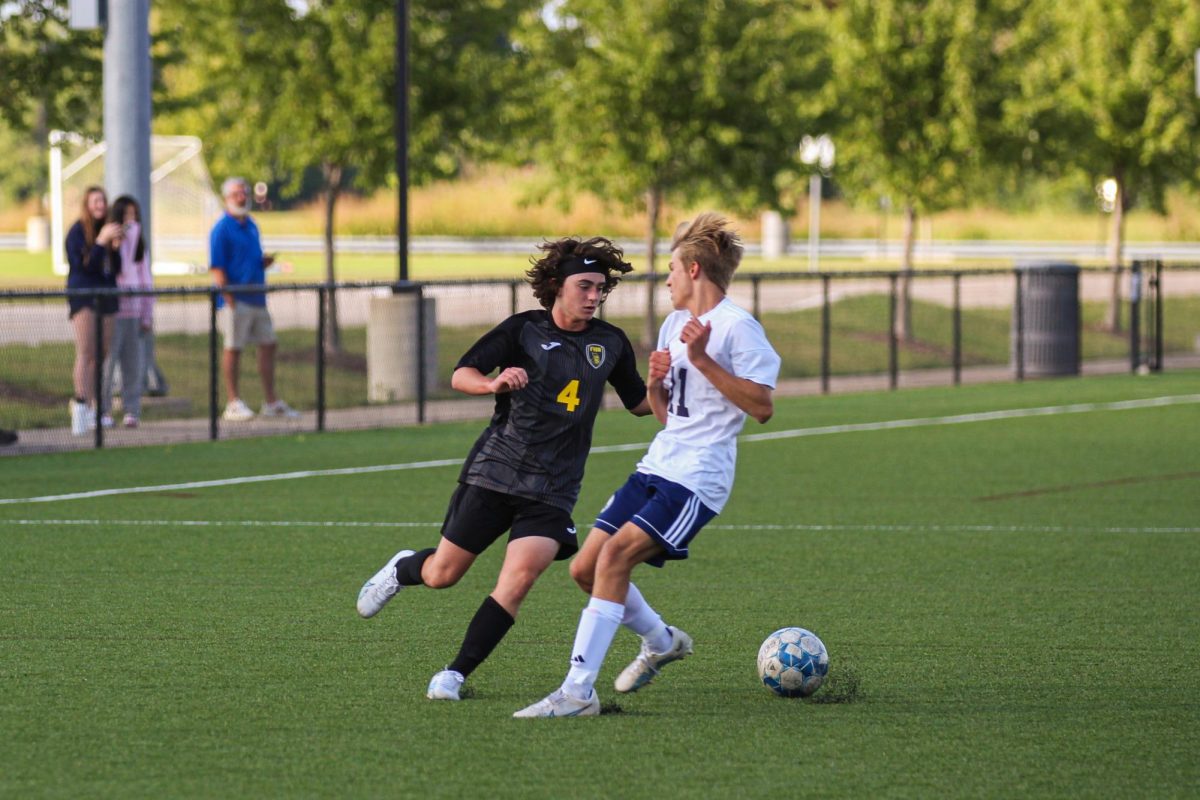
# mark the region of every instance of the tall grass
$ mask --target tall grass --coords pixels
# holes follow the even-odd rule
[[[410,190],[410,228],[412,235],[549,237],[574,234],[639,239],[645,235],[646,219],[644,211],[586,193],[577,195],[568,208],[551,198],[537,199],[538,187],[548,180],[544,169],[485,167],[453,181],[442,181]],[[1064,209],[1048,203],[1028,212],[976,207],[949,210],[919,220],[918,237],[928,239],[959,239],[1103,241],[1107,235],[1108,215]],[[1178,191],[1168,193],[1165,215],[1138,208],[1127,215],[1126,239],[1133,241],[1182,241],[1200,239],[1200,197]],[[821,236],[828,238],[901,238],[902,220],[898,207],[886,214],[839,200],[825,200],[821,208]],[[384,189],[370,196],[346,194],[337,203],[335,221],[338,235],[393,235],[396,227],[397,201],[394,189]],[[295,210],[255,213],[265,234],[317,235],[323,231],[323,209],[317,201]],[[27,218],[37,213],[37,203],[17,204],[0,199],[0,232],[24,232]],[[695,212],[721,204],[710,200],[681,206],[667,205],[660,217],[659,236],[668,237],[676,222]],[[790,224],[793,237],[807,238],[809,211],[806,197],[800,196]],[[757,240],[761,229],[757,215],[735,219],[747,239]]]
[[[552,199],[536,200],[537,187],[547,179],[540,170],[489,167],[454,181],[444,181],[413,189],[410,194],[410,229],[413,235],[488,236],[545,236],[605,234],[612,237],[641,239],[645,234],[647,219],[643,209],[631,209],[589,194],[579,194],[567,209]],[[918,237],[925,239],[955,239],[1103,241],[1107,235],[1109,217],[1098,212],[1086,213],[1046,205],[1027,212],[984,207],[947,210],[918,221]],[[1126,236],[1129,241],[1174,241],[1200,239],[1200,198],[1172,191],[1164,216],[1144,209],[1133,210],[1126,218]],[[887,213],[851,205],[843,200],[825,200],[821,208],[821,236],[828,238],[901,238],[902,218],[898,208]],[[337,233],[345,235],[393,235],[396,226],[397,204],[395,193],[389,188],[369,197],[348,195],[339,200],[336,216]],[[259,215],[263,230],[269,233],[315,234],[322,230],[323,211],[318,203],[298,209]],[[700,210],[720,206],[720,202],[704,201],[682,206],[667,205],[660,216],[659,235],[667,238],[678,221]],[[806,197],[800,197],[789,227],[794,238],[808,237],[809,208]],[[758,215],[734,219],[748,240],[757,240],[761,234]]]

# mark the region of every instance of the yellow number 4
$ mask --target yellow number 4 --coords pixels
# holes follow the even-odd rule
[[[579,379],[573,379],[563,388],[556,398],[557,402],[564,404],[569,412],[574,412],[581,401],[578,396],[579,383]]]

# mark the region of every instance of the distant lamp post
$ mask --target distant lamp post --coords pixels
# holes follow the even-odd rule
[[[1115,178],[1107,178],[1096,187],[1098,200],[1101,210],[1105,213],[1111,213],[1114,211],[1118,196],[1118,184]]]
[[[800,146],[800,159],[804,164],[817,167],[810,176],[809,199],[810,216],[809,229],[809,272],[818,271],[820,228],[821,176],[829,173],[834,163],[835,147],[829,136],[822,134],[814,138],[806,135],[802,138]]]

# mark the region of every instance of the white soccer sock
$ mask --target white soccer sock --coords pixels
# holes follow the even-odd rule
[[[561,689],[569,695],[578,699],[586,699],[590,696],[604,659],[622,619],[624,607],[620,604],[592,597],[582,613],[573,648],[570,669]]]
[[[630,583],[624,607],[624,613],[621,623],[642,637],[653,652],[662,653],[669,649],[671,644],[670,632],[658,613],[648,605],[640,591],[634,584]]]

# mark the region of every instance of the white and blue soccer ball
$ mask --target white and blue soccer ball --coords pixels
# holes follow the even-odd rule
[[[784,627],[770,634],[760,647],[757,663],[759,675],[764,685],[776,694],[785,697],[807,697],[817,691],[825,680],[829,666],[829,656],[823,643],[813,632],[797,627]]]

